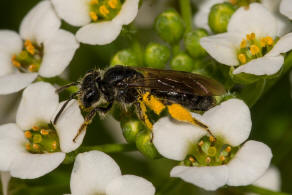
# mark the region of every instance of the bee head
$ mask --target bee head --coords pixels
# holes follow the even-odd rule
[[[94,104],[98,102],[101,96],[99,87],[101,78],[100,71],[96,70],[91,70],[85,75],[81,82],[81,86],[80,91],[79,98],[84,108],[89,108],[93,106]]]

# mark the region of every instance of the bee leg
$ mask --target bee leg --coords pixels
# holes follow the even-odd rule
[[[76,142],[76,140],[81,133],[85,130],[86,130],[87,126],[89,125],[96,114],[98,112],[104,113],[108,112],[112,107],[113,103],[112,101],[107,107],[98,107],[92,108],[94,109],[90,111],[85,117],[85,119],[83,123],[79,129],[77,134],[76,135],[73,140],[73,142]]]
[[[56,88],[56,93],[59,93],[68,88],[72,86],[75,86],[79,84],[79,82],[74,82],[70,83],[61,87],[57,89]]]
[[[176,120],[191,123],[191,124],[199,126],[206,130],[212,137],[215,141],[215,136],[211,133],[207,125],[204,124],[193,117],[189,111],[179,104],[174,104],[167,106],[169,114],[172,115],[170,116]]]
[[[53,125],[55,125],[56,124],[58,119],[61,115],[61,114],[64,110],[68,104],[73,98],[74,100],[74,97],[79,93],[77,92],[75,93],[74,93],[70,96],[68,100],[66,100],[66,101],[62,106],[60,110],[58,112],[53,121]]]
[[[147,112],[147,109],[145,103],[141,101],[137,106],[138,111],[140,120],[142,120],[149,129],[152,130],[152,123],[150,121],[148,116],[146,112]]]

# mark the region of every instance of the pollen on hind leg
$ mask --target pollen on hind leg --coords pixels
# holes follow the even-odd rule
[[[171,117],[179,121],[188,122],[194,124],[194,120],[190,112],[182,106],[179,104],[174,104],[167,106],[169,114],[171,115]]]

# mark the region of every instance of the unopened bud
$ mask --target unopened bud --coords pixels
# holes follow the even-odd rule
[[[156,18],[155,25],[155,29],[159,36],[165,41],[169,43],[175,43],[179,41],[182,37],[184,33],[185,28],[184,23],[180,15],[174,10],[167,10],[162,13]]]
[[[145,128],[144,124],[140,120],[133,118],[129,117],[125,117],[127,118],[122,119],[120,124],[123,132],[123,134],[125,138],[128,143],[134,143],[136,142],[136,138],[137,134]]]
[[[144,130],[138,133],[136,137],[136,145],[138,149],[142,154],[151,159],[156,159],[161,157],[157,150],[152,142],[152,131],[148,130]]]
[[[134,51],[130,49],[123,49],[125,50],[121,50],[116,53],[111,60],[110,65],[110,66],[121,65],[129,66],[133,66],[135,67],[140,66],[139,61]]]
[[[145,50],[144,60],[147,67],[162,69],[164,68],[166,64],[170,57],[170,52],[169,48],[163,45],[156,43],[151,43],[149,44],[148,44]]]
[[[191,72],[193,68],[193,62],[192,58],[185,53],[180,53],[177,55],[172,59],[170,65],[171,63],[171,67],[173,70],[182,71]]]
[[[219,4],[215,4],[211,9],[209,16],[209,25],[211,29],[214,33],[222,33],[227,31],[228,24],[231,17],[235,11],[235,10],[234,6],[230,3],[221,3]]]
[[[203,37],[208,36],[208,34],[206,30],[202,29],[199,29],[195,30],[186,34],[184,37],[184,41],[185,47],[188,53],[194,58],[196,58],[201,57],[206,55],[206,51],[201,47],[200,43],[200,39]]]

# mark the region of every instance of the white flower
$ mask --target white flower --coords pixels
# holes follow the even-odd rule
[[[252,184],[254,185],[268,189],[275,191],[280,191],[281,187],[281,177],[280,172],[277,167],[273,166],[272,166],[264,173],[265,174],[261,177],[255,182]]]
[[[227,184],[233,186],[246,185],[251,184],[257,180],[261,176],[262,176],[269,166],[272,155],[270,148],[261,142],[253,141],[246,141],[235,154],[234,158],[229,156],[229,161],[226,161],[228,155],[231,155],[234,148],[242,144],[249,136],[251,129],[251,121],[249,109],[243,101],[236,99],[231,99],[214,107],[207,111],[202,115],[196,114],[192,114],[195,118],[207,125],[212,133],[217,139],[215,146],[211,149],[215,151],[216,161],[209,153],[204,156],[203,161],[198,159],[203,157],[197,156],[198,162],[203,163],[199,166],[194,165],[190,167],[183,165],[177,166],[172,169],[170,173],[171,177],[179,177],[188,182],[208,190],[215,190],[220,187]],[[203,146],[206,142],[201,141],[198,143],[199,139],[206,134],[206,130],[201,129],[200,127],[183,123],[172,121],[166,116],[153,125],[153,142],[160,154],[168,158],[181,161],[186,159],[190,155],[197,154],[195,148]],[[209,164],[209,166],[204,165],[205,161],[207,163],[218,163],[215,165]],[[196,163],[196,155],[191,160]],[[228,144],[228,146],[220,144],[223,139],[223,144]],[[219,147],[216,144],[218,141]],[[224,147],[224,150],[220,150]]]
[[[1,178],[2,187],[2,191],[3,195],[8,195],[8,190],[9,182],[11,178],[11,174],[10,176],[9,172],[0,172]]]
[[[104,153],[99,151],[92,151],[80,154],[76,158],[71,176],[70,186],[72,195],[90,195],[95,194],[118,195],[155,195],[155,188],[150,182],[143,178],[133,175],[121,175],[121,171],[119,167],[115,161],[111,157]]]
[[[254,3],[250,5],[248,10],[241,8],[234,13],[231,18],[228,25],[228,32],[219,34],[213,36],[205,37],[200,40],[201,46],[214,58],[219,62],[226,65],[236,67],[232,74],[247,73],[257,75],[271,75],[277,73],[281,68],[284,62],[284,58],[281,54],[285,53],[292,49],[292,33],[287,34],[276,41],[278,28],[275,17],[265,8],[260,4]]]
[[[199,9],[197,13],[195,15],[193,19],[194,23],[196,27],[203,28],[211,32],[211,30],[208,24],[208,20],[209,14],[213,5],[225,2],[231,2],[228,0],[205,0],[204,2],[199,5]],[[277,35],[280,36],[287,33],[291,30],[292,27],[290,23],[286,18],[281,16],[279,13],[280,0],[262,0],[261,4],[265,7],[272,13],[273,13],[276,18],[278,27],[278,31]]]
[[[32,84],[25,89],[17,112],[16,123],[5,124],[0,126],[0,170],[10,172],[11,176],[24,179],[30,179],[39,177],[44,175],[55,169],[65,159],[65,153],[73,151],[82,143],[85,133],[78,137],[76,144],[72,141],[84,120],[81,114],[77,101],[72,100],[66,108],[55,126],[55,130],[50,126],[50,122],[54,117],[56,113],[60,108],[63,103],[59,103],[58,96],[55,92],[55,88],[50,84],[42,82],[39,82]]]
[[[121,0],[108,0],[104,1],[92,0],[51,0],[54,5],[58,15],[68,23],[74,26],[81,26],[76,35],[77,40],[83,43],[95,45],[103,45],[108,44],[115,40],[119,35],[123,25],[128,25],[137,17],[139,0],[126,0],[121,4]]]
[[[291,20],[292,20],[292,4],[291,0],[282,0],[280,6],[280,10],[281,14],[285,15],[286,16]]]
[[[19,34],[10,30],[0,30],[0,65],[1,69],[0,76],[0,94],[7,94],[19,91],[29,85],[33,81],[34,81],[38,74],[44,77],[53,77],[61,74],[68,65],[79,45],[74,36],[74,35],[67,31],[60,29],[61,22],[56,15],[50,2],[48,1],[41,1],[26,15],[22,21]]]

